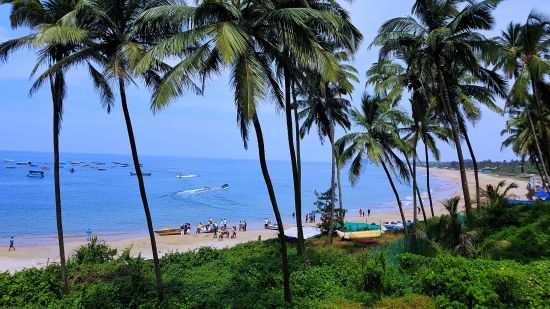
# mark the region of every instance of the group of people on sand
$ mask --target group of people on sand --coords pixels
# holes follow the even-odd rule
[[[306,214],[305,221],[307,223],[315,223],[316,221],[316,216],[315,212],[312,211],[312,212]]]
[[[370,215],[371,210],[369,209],[367,209],[366,213],[361,207],[359,210],[359,217],[365,217],[365,214],[368,218]]]
[[[227,219],[221,219],[219,224],[213,222],[212,218],[208,218],[207,224],[199,223],[196,228],[196,234],[207,233],[213,233],[213,238],[218,238],[219,240],[223,240],[223,238],[237,238],[237,226],[229,227]],[[182,235],[191,234],[191,223],[186,223],[180,226],[182,230]],[[247,224],[246,220],[240,220],[239,223],[238,231],[247,231]]]

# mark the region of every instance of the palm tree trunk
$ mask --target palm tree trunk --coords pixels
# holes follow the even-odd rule
[[[295,129],[296,150],[297,168],[298,172],[300,187],[301,185],[301,150],[300,131],[300,127],[298,109],[298,105],[295,90],[294,80],[292,83],[293,108],[295,125],[296,131]]]
[[[335,206],[335,169],[336,161],[334,147],[334,136],[332,130],[329,133],[329,138],[331,146],[331,195],[330,218],[330,223],[328,233],[325,244],[332,244],[333,238],[335,219],[335,214],[334,210]]]
[[[53,106],[53,141],[54,163],[54,186],[55,196],[56,218],[57,229],[60,259],[61,276],[62,284],[62,290],[64,294],[68,293],[68,285],[67,270],[64,243],[64,237],[62,219],[61,192],[60,191],[60,169],[59,146],[59,135],[61,124],[60,126],[62,111],[62,102],[63,98],[62,91],[62,77],[61,73],[56,73],[54,78],[50,77],[50,82]]]
[[[414,186],[414,190],[415,190],[418,196],[418,201],[420,205],[421,210],[423,215],[424,221],[425,223],[427,220],[427,218],[425,212],[423,203],[416,179],[413,182]],[[413,176],[417,174],[413,173],[413,166],[412,168],[409,160],[406,154],[405,153],[405,157],[409,170]]]
[[[268,169],[265,156],[265,149],[263,135],[260,123],[256,113],[253,117],[253,122],[256,134],[258,147],[259,158],[262,172],[269,195],[271,203],[278,226],[279,236],[279,240],[281,248],[281,255],[283,271],[284,299],[287,304],[291,304],[291,293],[289,280],[290,276],[286,239],[285,239],[283,223],[277,203],[273,186]]]
[[[139,186],[140,194],[146,218],[147,224],[152,250],[155,273],[156,277],[157,291],[157,296],[160,302],[163,300],[163,287],[160,267],[156,242],[153,227],[152,220],[148,204],[145,188],[143,177],[139,161],[136,144],[126,98],[124,80],[119,77],[119,88],[122,106],[126,125],[131,149],[134,166]]]
[[[343,208],[342,193],[341,181],[340,172],[341,172],[340,167],[337,159],[336,167],[337,179],[338,197],[339,207],[340,211],[340,215],[344,216]]]
[[[416,156],[413,156],[412,161],[413,159],[413,169],[412,173],[413,183],[413,208],[414,206],[413,213],[413,232],[412,247],[413,253],[417,253],[417,210],[416,201],[417,195],[416,197],[418,190],[417,191],[416,174]],[[414,149],[416,149],[416,143],[414,143]],[[404,224],[406,224],[405,221]]]
[[[539,123],[541,123],[541,129],[540,127],[543,143],[546,147],[546,151],[545,156],[547,163],[550,163],[550,140],[549,142],[547,131],[544,126],[543,122],[544,116],[542,112],[541,106],[543,106],[543,101],[542,103],[541,94],[537,82],[536,82],[534,74],[531,74],[531,80],[536,106],[538,116],[540,120]],[[547,181],[550,181],[548,178]]]
[[[462,130],[470,155],[471,158],[473,163],[474,172],[476,187],[476,199],[478,213],[481,209],[481,196],[480,189],[479,176],[479,172],[476,158],[466,128],[462,128]]]
[[[429,199],[431,214],[432,217],[434,217],[434,211],[432,198],[431,194],[430,179],[430,168],[428,152],[428,147],[426,143],[424,143],[425,149],[426,170],[426,176],[427,190]]]
[[[537,135],[537,133],[534,126],[532,118],[531,113],[528,107],[527,108],[527,113],[531,131],[534,139],[540,163],[541,163],[542,172],[541,176],[542,180],[542,184],[546,192],[548,189],[546,185],[546,180],[547,182],[550,178],[548,174],[548,169],[547,171],[546,166],[543,155]]]
[[[406,219],[401,201],[399,195],[392,178],[391,175],[384,162],[381,163],[381,164],[384,170],[395,196],[396,200],[397,201],[402,221],[404,226],[404,230],[405,234],[407,234],[408,228],[406,223]]]
[[[452,137],[455,144],[458,158],[459,162],[459,166],[461,178],[461,182],[463,191],[465,206],[467,217],[469,220],[471,217],[471,203],[469,190],[466,172],[462,150],[461,142],[458,133],[457,123],[455,115],[451,106],[449,95],[446,84],[445,78],[443,74],[442,69],[438,67],[439,80],[442,94],[442,99],[444,107],[445,113],[451,126],[452,133]]]
[[[299,180],[299,176],[293,137],[292,111],[291,100],[291,77],[287,67],[284,68],[285,95],[285,114],[287,130],[287,138],[288,142],[292,168],[294,192],[297,229],[298,243],[298,250],[303,259],[303,263],[307,268],[308,262],[307,257],[305,252],[305,248],[303,232],[301,201],[301,188]]]

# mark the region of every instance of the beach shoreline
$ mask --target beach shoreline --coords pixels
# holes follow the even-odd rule
[[[222,241],[215,239],[211,233],[201,234],[162,236],[156,237],[160,257],[171,252],[184,252],[194,250],[203,247],[224,248],[251,241],[272,239],[277,237],[277,231],[264,229],[250,229],[246,232],[238,232],[238,236],[235,240],[226,238]],[[36,267],[44,267],[51,263],[57,262],[59,256],[56,238],[54,243],[16,246],[17,250],[8,252],[7,247],[0,247],[0,271],[16,272],[25,268]],[[149,236],[140,234],[120,233],[98,235],[100,239],[104,240],[112,247],[120,252],[124,249],[131,248],[131,254],[135,256],[140,255],[146,259],[151,258]],[[435,217],[447,213],[441,202],[450,197],[456,195],[462,196],[462,191],[460,185],[460,174],[458,170],[435,168],[430,169],[431,176],[453,182],[461,189],[447,196],[440,196],[437,200],[433,200]],[[359,217],[357,213],[349,213],[345,221],[374,223],[379,224],[385,222],[402,220],[395,202],[395,211],[388,211],[378,212],[372,208],[370,217]],[[518,188],[511,191],[511,197],[525,199],[527,181],[487,174],[479,173],[480,186],[483,188],[489,184],[495,185],[503,179],[509,183],[513,181],[518,184]],[[86,242],[86,237],[77,235],[66,235],[65,251],[69,255]],[[468,170],[467,174],[472,202],[475,202],[475,184],[473,172]],[[412,220],[413,214],[413,209],[409,208],[404,211],[407,220]],[[427,218],[431,217],[431,212],[429,208],[429,202],[425,206]],[[388,187],[388,194],[394,195]],[[293,226],[293,224],[287,224],[285,228]],[[423,220],[420,213],[418,219]],[[362,208],[365,212],[368,208]]]

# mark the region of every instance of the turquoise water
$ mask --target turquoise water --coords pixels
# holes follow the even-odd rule
[[[205,223],[210,217],[217,222],[226,218],[231,225],[246,219],[250,227],[261,227],[264,218],[274,219],[258,161],[254,160],[212,159],[142,156],[143,172],[151,172],[152,176],[144,177],[155,229],[189,222],[194,226],[200,222]],[[98,234],[122,233],[143,234],[146,229],[145,218],[140,199],[136,177],[129,174],[134,170],[130,156],[118,155],[78,154],[63,153],[60,160],[65,163],[61,171],[63,222],[65,235],[83,235],[87,228]],[[56,233],[53,177],[53,170],[45,170],[45,178],[33,178],[25,176],[30,169],[52,168],[53,157],[50,153],[0,151],[0,239],[15,235],[21,243],[38,243]],[[347,170],[342,171],[344,206],[356,217],[358,208],[369,209],[373,212],[397,210],[393,194],[382,169],[368,164],[358,184],[352,188],[347,180]],[[281,161],[270,161],[268,163],[284,222],[290,222],[294,207],[291,169],[289,163]],[[314,191],[328,190],[330,183],[330,164],[322,162],[303,162],[303,213],[314,209]],[[457,185],[447,180],[434,178],[432,188],[435,198],[447,196],[458,189]],[[399,184],[398,189],[407,208],[411,203],[411,188],[405,184]],[[16,165],[16,161],[30,161],[38,167]],[[423,180],[426,174],[421,171],[418,176]],[[424,184],[421,182],[421,191],[426,195]],[[129,164],[127,168],[112,162]],[[229,189],[220,188],[224,184],[229,184]],[[68,161],[80,161],[73,166]],[[12,170],[5,166],[16,166]],[[4,163],[5,159],[14,161]],[[102,162],[104,165],[91,162]]]

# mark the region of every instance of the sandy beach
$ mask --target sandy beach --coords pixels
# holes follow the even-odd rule
[[[496,186],[500,181],[505,180],[507,185],[513,182],[517,184],[518,188],[510,190],[509,194],[511,198],[522,199],[526,199],[528,180],[521,180],[513,178],[489,174],[479,173],[479,182],[482,189],[491,184]],[[396,211],[390,212],[377,213],[376,210],[371,210],[371,214],[369,218],[362,217],[358,217],[358,214],[353,214],[347,218],[347,221],[358,222],[366,222],[379,224],[388,221],[401,221],[401,217],[396,204]],[[430,168],[430,173],[432,177],[443,178],[455,182],[461,189],[446,198],[457,195],[461,197],[460,211],[464,210],[463,197],[460,174],[459,170],[436,168]],[[476,203],[475,177],[473,171],[470,170],[466,172],[469,185],[469,189],[472,203]],[[448,213],[441,203],[444,199],[438,200],[433,200],[434,215],[438,216]],[[413,216],[413,209],[405,209],[405,216],[407,220],[412,220]],[[431,213],[429,209],[429,203],[424,203],[426,215],[430,219]],[[420,212],[418,219],[422,220],[422,215]]]
[[[272,230],[262,230],[249,230],[245,232],[239,232],[236,239],[225,239],[221,241],[214,239],[212,234],[194,234],[182,236],[168,236],[156,237],[158,249],[161,256],[170,252],[184,252],[206,246],[217,248],[231,247],[237,244],[260,239],[264,240],[276,237],[277,232]],[[43,267],[50,263],[59,262],[58,246],[54,244],[35,246],[20,246],[16,245],[16,251],[8,252],[7,247],[3,246],[0,251],[0,271],[7,271],[12,272],[31,267]],[[148,237],[127,237],[120,235],[118,239],[109,240],[108,245],[119,250],[131,247],[132,256],[140,254],[145,258],[151,258],[150,246]],[[369,218],[353,217],[359,214],[350,214],[348,221],[376,223],[401,220],[397,205],[394,212],[382,212],[378,213],[373,209]],[[460,173],[456,170],[432,168],[430,171],[434,177],[444,178],[460,184]],[[69,237],[65,244],[66,252],[69,255],[78,247],[86,243],[85,237]],[[516,198],[525,199],[527,181],[512,179],[507,179],[507,183],[513,182],[517,183],[519,187],[510,193]],[[506,178],[485,174],[479,174],[481,188],[489,184],[495,185],[500,181]],[[473,172],[469,170],[468,177],[472,201],[475,202],[475,184]],[[440,201],[434,201],[434,212],[436,216],[446,213]],[[407,219],[412,219],[412,209],[408,209],[405,213]],[[430,216],[428,203],[425,213]],[[455,195],[461,195],[461,190]],[[389,187],[388,194],[392,194]]]

